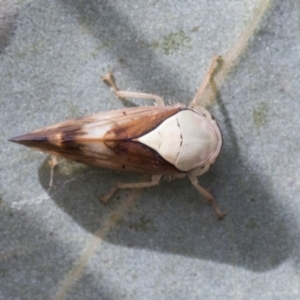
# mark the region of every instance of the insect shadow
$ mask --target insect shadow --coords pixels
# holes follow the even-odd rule
[[[228,114],[225,106],[221,104],[221,111],[224,117],[222,128],[226,128],[224,135],[225,144],[220,156],[214,167],[205,175],[201,176],[199,180],[203,186],[210,187],[220,205],[228,214],[225,220],[218,222],[211,207],[207,205],[188,180],[162,181],[160,186],[142,190],[138,195],[136,204],[125,212],[116,225],[104,238],[108,242],[128,247],[141,248],[216,261],[228,264],[236,265],[257,271],[263,271],[274,268],[289,256],[288,251],[283,251],[282,246],[288,243],[287,233],[284,220],[278,218],[278,213],[272,208],[272,194],[267,191],[261,183],[260,175],[251,171],[242,161]],[[49,190],[49,195],[56,203],[62,209],[71,216],[73,220],[88,231],[93,233],[97,231],[109,216],[126,198],[130,191],[120,191],[106,206],[99,201],[99,196],[105,194],[116,181],[131,182],[140,177],[134,174],[104,170],[75,163],[63,161],[58,165],[54,175],[54,187]],[[40,181],[45,189],[49,188],[49,171],[48,160],[45,160],[39,170]]]

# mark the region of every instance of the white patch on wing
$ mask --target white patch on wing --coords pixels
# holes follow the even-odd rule
[[[84,136],[81,138],[90,139],[102,139],[107,132],[112,129],[112,125],[114,125],[110,123],[98,125],[97,120],[96,122],[85,124],[82,128],[83,133],[84,131]]]
[[[181,144],[182,140],[181,135],[181,131],[178,125],[177,117],[178,113],[166,120],[159,126],[154,130],[143,136],[137,139],[136,140],[148,146],[158,152],[165,160],[169,162],[175,166],[177,158],[180,152]]]

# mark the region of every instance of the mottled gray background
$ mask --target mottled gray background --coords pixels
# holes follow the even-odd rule
[[[228,216],[221,222],[216,221],[213,211],[186,179],[162,182],[159,186],[144,190],[119,192],[106,208],[97,200],[117,181],[147,180],[147,177],[109,171],[63,161],[55,169],[53,189],[48,190],[50,172],[46,155],[6,141],[11,137],[66,119],[100,111],[120,108],[131,103],[119,101],[99,78],[108,71],[113,71],[120,87],[126,90],[155,93],[175,102],[190,103],[209,65],[213,54],[224,54],[232,47],[241,33],[245,31],[258,5],[267,1],[225,0],[154,1],[46,0],[0,1],[0,107],[1,121],[0,160],[0,299],[244,299],[296,299],[300,297],[299,253],[300,247],[300,178],[299,134],[300,116],[300,22],[300,1],[274,0],[262,18],[259,28],[252,37],[248,47],[221,87],[217,105],[212,109],[224,133],[224,147],[219,159],[211,171],[199,179],[202,185],[210,189]]]

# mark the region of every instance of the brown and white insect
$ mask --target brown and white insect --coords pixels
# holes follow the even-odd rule
[[[150,94],[127,92],[118,90],[111,74],[107,74],[102,79],[111,86],[117,96],[121,98],[133,98],[154,99],[157,106],[144,106],[99,113],[67,121],[37,130],[27,134],[10,139],[10,141],[22,144],[29,147],[37,148],[53,155],[59,156],[82,163],[112,169],[130,171],[152,175],[151,181],[134,183],[117,183],[107,195],[102,198],[103,202],[107,202],[119,189],[142,188],[157,185],[163,175],[181,178],[187,175],[196,189],[208,200],[212,203],[219,219],[225,215],[219,208],[212,195],[199,185],[197,178],[208,170],[218,157],[222,146],[222,140],[221,133],[217,124],[208,110],[201,106],[195,104],[195,98],[188,107],[182,104],[178,104],[171,106],[165,106],[162,97]],[[201,94],[207,85],[211,83],[219,57],[216,57],[213,61],[210,69],[196,96]]]

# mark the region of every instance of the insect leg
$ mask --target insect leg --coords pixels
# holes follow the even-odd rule
[[[102,77],[102,80],[112,88],[117,97],[122,98],[133,98],[148,99],[155,100],[157,106],[165,106],[163,98],[157,95],[144,93],[132,92],[124,91],[120,91],[117,87],[113,76],[112,73],[109,73]]]
[[[197,177],[190,175],[189,176],[191,182],[194,186],[201,194],[202,196],[212,204],[219,220],[225,217],[226,215],[226,214],[222,212],[213,196],[207,191],[202,187],[200,186],[198,182]]]
[[[160,181],[161,175],[153,175],[150,182],[146,182],[128,183],[117,183],[111,190],[111,191],[104,196],[100,198],[102,202],[106,204],[111,197],[120,189],[131,189],[140,188],[149,187],[153,186],[158,185],[159,181]]]
[[[211,63],[210,68],[205,77],[192,102],[190,103],[189,108],[193,108],[193,107],[201,105],[202,106],[207,106],[207,105],[209,101],[206,97],[213,98],[215,97],[217,91],[217,87],[215,82],[214,81],[214,77],[219,70],[222,64],[222,57],[220,56],[214,56]],[[211,93],[207,95],[205,95],[204,91],[205,92]]]
[[[49,189],[53,186],[53,182],[54,170],[56,166],[57,164],[58,166],[58,161],[56,156],[53,155],[52,154],[48,163],[51,169],[50,172],[50,176]]]

